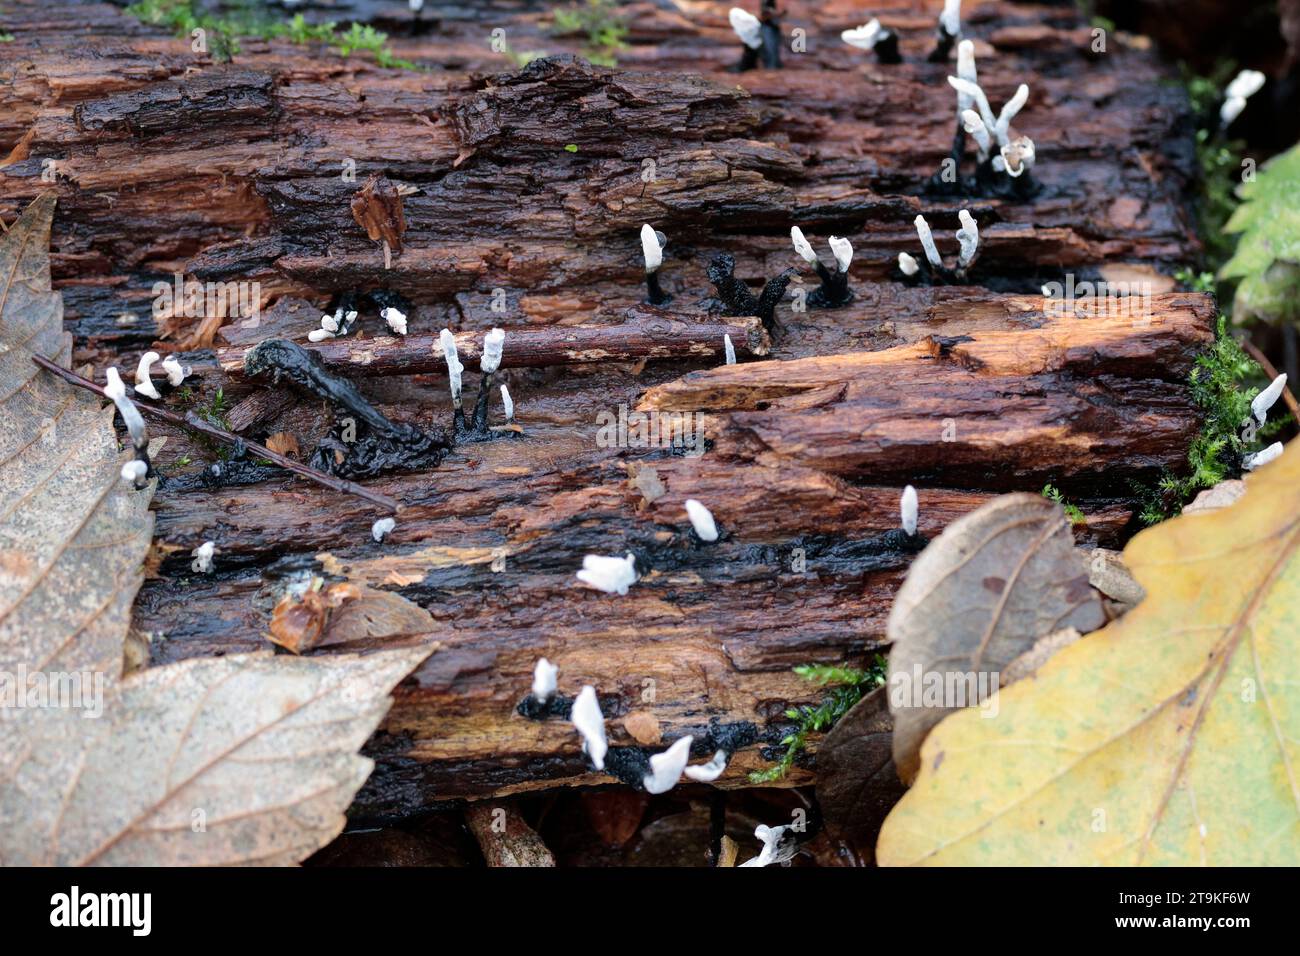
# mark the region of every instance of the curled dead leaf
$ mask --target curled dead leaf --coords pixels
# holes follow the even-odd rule
[[[1001,671],[1043,635],[1071,626],[1085,633],[1103,625],[1106,621],[1100,596],[1089,584],[1086,570],[1079,562],[1068,522],[1060,505],[1035,494],[1003,495],[949,525],[913,563],[893,605],[887,628],[892,647],[889,662],[890,707],[894,719],[893,754],[901,779],[910,784],[919,770],[919,748],[932,727],[953,710],[974,704],[997,689]]]
[[[401,197],[395,187],[385,176],[375,174],[370,176],[366,183],[351,199],[350,206],[354,220],[365,230],[370,240],[386,242],[393,252],[400,253],[402,249],[402,238],[406,230]]]

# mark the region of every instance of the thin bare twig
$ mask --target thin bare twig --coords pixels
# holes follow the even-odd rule
[[[285,469],[331,489],[357,496],[396,513],[402,509],[400,503],[387,495],[369,490],[351,481],[333,476],[296,461],[195,417],[187,417],[143,401],[136,397],[134,401],[141,413],[202,434],[233,446],[241,446]],[[69,383],[106,397],[102,387],[62,367],[39,355],[32,355],[33,361],[39,366],[58,375]]]

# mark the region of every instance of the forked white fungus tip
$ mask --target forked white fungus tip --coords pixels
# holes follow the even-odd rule
[[[847,272],[852,260],[853,250],[849,239],[831,236],[829,240],[829,244],[838,266],[838,271],[842,273]]]
[[[169,354],[162,360],[162,366],[167,375],[171,387],[179,387],[187,376],[193,371],[189,365],[182,365],[175,355]]]
[[[871,50],[881,38],[881,26],[878,19],[874,18],[868,22],[858,27],[842,31],[841,36],[842,40],[849,45],[859,49]]]
[[[148,351],[141,356],[135,373],[135,389],[137,393],[156,400],[162,397],[152,382],[150,375],[150,368],[154,363],[158,362],[160,357],[156,351]]]
[[[595,555],[585,555],[583,561],[583,568],[575,574],[580,581],[606,593],[613,594],[626,595],[630,586],[636,582],[635,559],[630,551],[624,558]]]
[[[1246,456],[1243,462],[1243,469],[1247,471],[1253,471],[1273,461],[1283,453],[1284,445],[1279,441],[1256,453]]]
[[[791,229],[791,238],[793,247],[796,253],[809,264],[814,264],[818,261],[816,254],[811,245],[807,240],[799,227],[793,226]]]
[[[730,365],[736,364],[737,360],[735,349],[729,334],[724,334],[724,350],[725,364]]]
[[[900,269],[905,276],[914,276],[919,270],[919,265],[913,256],[905,252],[900,252],[898,256],[898,264]]]
[[[387,307],[382,310],[380,314],[388,326],[390,330],[399,335],[405,336],[407,333],[407,315],[396,308],[391,307]]]
[[[725,771],[727,764],[727,753],[723,750],[717,750],[711,760],[704,764],[685,767],[684,773],[689,779],[699,782],[710,783],[717,779]]]
[[[371,532],[373,540],[377,542],[382,542],[387,535],[394,529],[396,523],[394,518],[390,517],[386,517],[376,520],[372,525]]]
[[[192,551],[192,557],[191,570],[196,573],[210,573],[213,566],[212,560],[216,550],[214,541],[205,541],[197,548]]]
[[[687,735],[677,740],[667,750],[649,757],[650,773],[644,776],[643,784],[647,792],[653,794],[662,794],[673,788],[677,783],[686,767],[694,737]]]

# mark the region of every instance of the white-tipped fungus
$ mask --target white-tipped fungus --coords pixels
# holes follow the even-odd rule
[[[834,236],[830,236],[829,243],[840,273],[847,273],[852,260],[853,252],[851,244],[848,239]]]
[[[961,102],[960,96],[964,95],[975,104],[986,127],[991,130],[995,129],[996,121],[986,96],[978,84],[958,77],[950,76],[947,79],[949,83],[959,94],[959,106]]]
[[[585,555],[583,561],[583,568],[575,574],[579,580],[592,587],[610,594],[626,595],[630,586],[636,582],[637,578],[634,555],[630,552],[623,558],[595,555]]]
[[[137,454],[148,445],[147,431],[143,418],[135,405],[126,394],[126,388],[116,367],[109,366],[105,372],[106,380],[105,395],[113,401],[127,429]]]
[[[878,19],[874,18],[868,22],[858,27],[842,31],[841,35],[842,41],[856,48],[869,51],[873,49],[882,36],[881,26]]]
[[[948,35],[954,37],[959,36],[961,32],[961,22],[960,18],[961,0],[944,0],[944,6],[939,18],[939,23]]]
[[[309,342],[316,343],[330,339],[335,338],[335,333],[329,331],[324,328],[311,330],[308,334],[308,338]]]
[[[794,857],[797,851],[797,845],[793,839],[786,839],[786,835],[790,830],[789,825],[779,826],[774,828],[760,824],[755,831],[755,835],[763,844],[763,848],[758,857],[753,858],[739,865],[743,867],[763,867],[788,861]]]
[[[709,509],[696,499],[688,499],[683,503],[691,524],[698,537],[705,542],[716,542],[719,536],[715,521]]]
[[[724,352],[725,364],[730,365],[736,364],[737,360],[735,349],[729,334],[724,334]]]
[[[373,540],[380,544],[384,539],[394,528],[396,523],[394,518],[390,517],[386,517],[376,520],[372,525],[371,532]]]
[[[182,365],[175,355],[169,354],[163,360],[161,364],[168,377],[169,384],[173,387],[179,387],[187,376],[193,371],[189,365]]]
[[[649,757],[650,772],[643,777],[643,785],[649,794],[662,794],[672,789],[679,781],[689,759],[690,749],[694,737],[687,735],[677,740],[667,750]]]
[[[144,487],[147,478],[148,466],[143,460],[133,459],[123,465],[120,473],[123,480],[128,481],[138,490]]]
[[[931,266],[942,269],[942,260],[935,245],[930,227],[924,216],[918,214],[913,221],[927,259]]]
[[[963,209],[959,213],[959,220],[962,227],[955,233],[959,244],[958,269],[967,269],[974,260],[978,250],[979,238],[978,224],[967,210]]]
[[[727,753],[723,750],[717,750],[711,760],[704,764],[688,766],[684,770],[685,775],[690,779],[697,782],[710,783],[717,779],[725,771],[727,764]]]
[[[506,385],[502,384],[500,388],[501,395],[506,422],[509,423],[513,421],[514,413],[514,403]]]
[[[461,409],[462,380],[461,378],[464,367],[459,360],[454,336],[449,329],[444,328],[440,333],[440,341],[448,367],[449,385],[454,408]]]
[[[762,45],[761,30],[761,20],[739,7],[732,7],[729,12],[729,20],[733,29],[744,45],[755,50],[760,49]]]
[[[485,374],[495,373],[499,367],[502,359],[505,331],[499,328],[494,328],[485,334],[482,354],[480,360],[480,370]]]
[[[811,245],[807,240],[799,227],[793,226],[791,229],[791,239],[795,252],[809,264],[817,264],[818,258],[814,250]]]
[[[1251,403],[1251,411],[1258,424],[1262,426],[1267,421],[1267,412],[1278,399],[1286,385],[1287,375],[1283,373],[1275,378],[1269,385],[1255,396]]]
[[[919,270],[919,265],[913,256],[905,252],[900,252],[898,256],[898,264],[900,269],[905,276],[915,276]]]
[[[980,163],[987,161],[992,150],[992,141],[990,133],[978,113],[971,109],[966,109],[962,114],[963,130],[974,137],[977,147],[977,157]]]
[[[336,317],[326,314],[322,314],[320,322],[321,328],[332,333],[337,333],[339,329],[339,321]]]
[[[595,690],[591,685],[585,685],[575,700],[571,710],[570,721],[583,738],[583,750],[590,758],[596,770],[603,770],[605,765],[604,760],[608,747],[603,715],[601,711]]]
[[[135,389],[136,393],[156,400],[162,398],[150,378],[150,368],[154,363],[158,362],[160,357],[156,351],[148,351],[141,356],[135,373]]]
[[[907,485],[903,491],[900,502],[900,512],[902,528],[909,537],[914,536],[917,531],[919,510],[918,494],[913,486]]]
[[[538,659],[535,667],[531,694],[538,702],[544,704],[554,696],[557,690],[558,666],[550,663],[545,657]]]
[[[407,315],[394,307],[385,307],[380,313],[390,330],[399,335],[405,336],[407,333]]]
[[[646,273],[656,272],[662,264],[663,250],[656,232],[649,224],[643,224],[640,234]]]
[[[1283,452],[1284,445],[1279,441],[1256,453],[1245,456],[1243,463],[1243,470],[1252,471],[1265,465],[1279,457]]]
[[[978,76],[975,58],[974,42],[968,39],[960,42],[957,48],[957,73],[958,77],[971,83],[978,83]]]
[[[1220,110],[1221,123],[1225,127],[1231,124],[1241,113],[1247,104],[1248,98],[1261,89],[1266,79],[1265,75],[1257,70],[1242,70],[1225,88],[1225,99]]]
[[[1000,144],[1005,145],[1010,142],[1010,124],[1026,103],[1030,92],[1027,84],[1021,84],[1014,95],[1003,107],[998,116],[994,132]]]
[[[1000,171],[1005,170],[1010,177],[1017,178],[1033,167],[1036,156],[1033,140],[1026,136],[1021,136],[1000,148],[1000,157],[995,157],[994,164]],[[1002,161],[999,168],[998,159]]]
[[[212,571],[214,554],[216,549],[214,541],[206,541],[192,551],[191,570],[195,573],[208,573]]]

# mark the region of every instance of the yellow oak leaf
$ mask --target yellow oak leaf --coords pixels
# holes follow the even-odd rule
[[[876,849],[880,864],[1015,865],[1297,865],[1300,854],[1300,451],[1291,450],[1247,479],[1247,494],[1229,508],[1182,516],[1138,534],[1124,551],[1124,561],[1148,595],[1132,612],[1056,653],[1035,675],[1002,689],[995,717],[982,708],[958,711],[941,722],[925,740],[917,782],[889,814]]]

